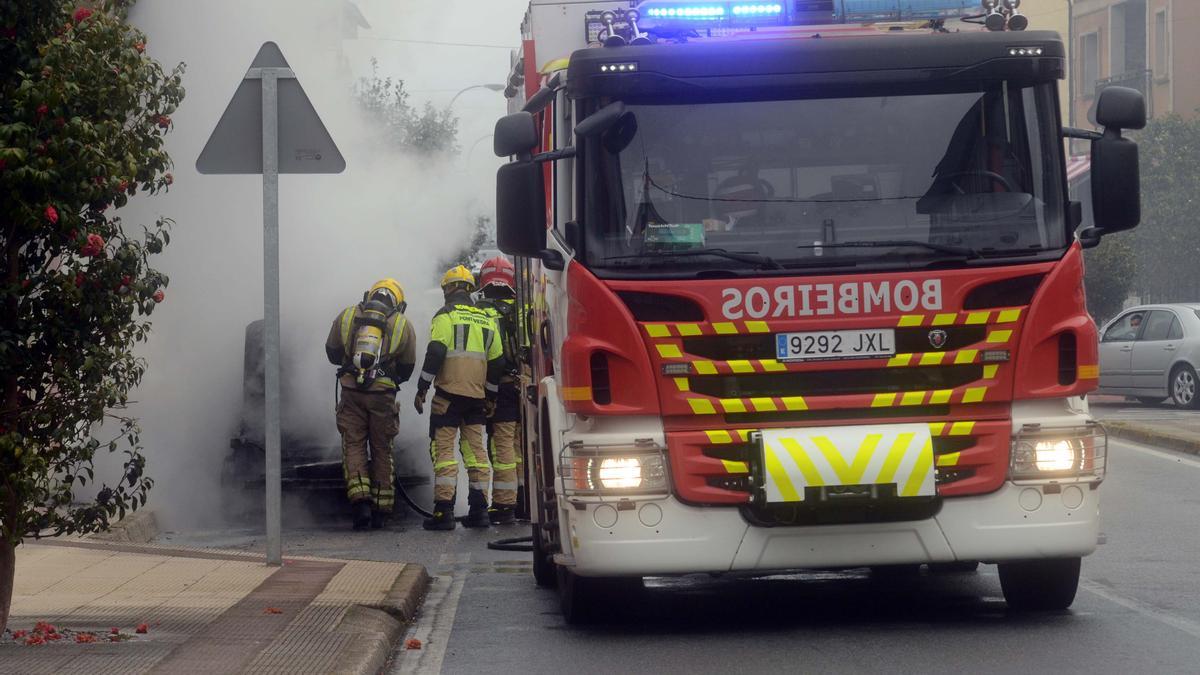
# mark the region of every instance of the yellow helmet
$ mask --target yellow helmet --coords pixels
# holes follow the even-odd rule
[[[379,290],[384,290],[391,294],[395,301],[395,306],[400,307],[405,301],[405,296],[402,286],[394,279],[390,278],[386,278],[376,282],[367,293],[368,298],[372,297]]]
[[[475,285],[475,281],[474,277],[468,269],[462,265],[458,265],[448,270],[443,277],[440,285],[444,289],[448,286],[455,283],[462,283],[474,289]]]

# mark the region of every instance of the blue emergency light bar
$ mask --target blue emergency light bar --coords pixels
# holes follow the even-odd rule
[[[641,16],[652,23],[705,25],[722,24],[742,25],[760,23],[764,25],[928,20],[957,18],[981,13],[980,0],[822,0],[750,2],[744,1],[710,2],[689,2],[685,0],[644,0],[638,7]]]

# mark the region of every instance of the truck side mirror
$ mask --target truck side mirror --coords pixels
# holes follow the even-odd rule
[[[503,252],[510,255],[528,257],[539,257],[542,250],[546,248],[546,215],[544,174],[542,164],[531,161],[517,161],[501,166],[497,173],[497,244]]]
[[[1121,87],[1107,87],[1101,92],[1096,109],[1096,119],[1105,128],[1102,136],[1093,140],[1091,146],[1091,182],[1095,231],[1086,231],[1080,235],[1085,241],[1098,240],[1098,236],[1132,229],[1140,223],[1140,172],[1137,143],[1121,136],[1122,129],[1143,129],[1146,123],[1145,101],[1141,93],[1133,89]]]
[[[522,111],[508,115],[499,119],[495,127],[493,141],[495,154],[499,157],[506,157],[531,153],[539,145],[539,136],[536,124],[531,113]]]

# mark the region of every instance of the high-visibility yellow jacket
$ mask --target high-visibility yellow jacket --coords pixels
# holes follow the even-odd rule
[[[380,356],[377,376],[367,384],[359,386],[355,374],[349,372],[342,374],[339,380],[343,387],[368,391],[393,392],[403,383],[409,380],[415,368],[415,331],[402,312],[397,311],[389,315],[383,338],[383,352]],[[358,304],[346,308],[335,318],[326,342],[326,353],[330,362],[347,370],[352,370],[351,359],[354,341],[355,320],[361,317],[362,311]]]
[[[479,399],[495,394],[504,364],[502,341],[495,321],[486,310],[476,307],[465,292],[449,296],[447,304],[436,313],[432,321],[430,338],[418,386],[418,393],[424,393],[432,383],[440,390],[456,395]]]

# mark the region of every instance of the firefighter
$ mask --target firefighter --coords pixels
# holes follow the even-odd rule
[[[482,263],[479,280],[481,297],[477,305],[487,311],[496,323],[501,340],[505,365],[500,378],[495,405],[490,407],[486,428],[489,452],[493,471],[493,506],[488,513],[492,525],[514,523],[520,472],[520,465],[516,442],[520,402],[517,381],[517,335],[515,311],[515,271],[511,262],[503,256],[496,256]]]
[[[328,360],[339,368],[340,397],[336,413],[337,427],[342,437],[343,465],[354,529],[383,528],[393,509],[395,496],[392,442],[398,431],[398,410],[396,395],[400,384],[409,380],[415,367],[415,331],[405,317],[406,304],[403,288],[391,278],[377,281],[364,296],[361,303],[345,308],[334,321],[327,339],[326,350]]]
[[[488,402],[494,401],[503,364],[503,349],[495,322],[487,311],[476,307],[471,299],[476,279],[461,265],[446,271],[441,284],[446,303],[432,319],[431,334],[414,402],[417,412],[423,414],[427,391],[432,384],[436,390],[430,408],[430,439],[434,473],[434,513],[422,523],[426,530],[452,530],[455,526],[454,514],[458,467],[454,452],[455,437],[459,435],[459,450],[468,471],[468,514],[463,524],[468,527],[487,527],[489,523],[487,491],[492,473],[482,439]]]

